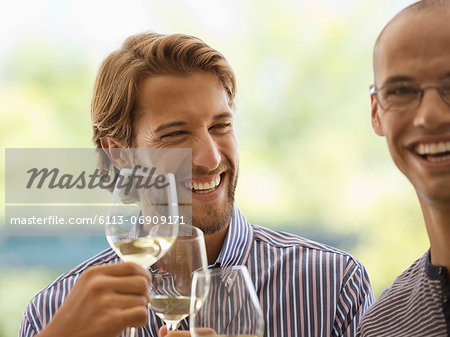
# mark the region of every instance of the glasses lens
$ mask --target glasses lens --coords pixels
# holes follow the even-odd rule
[[[390,83],[383,86],[379,91],[379,96],[380,102],[383,108],[387,110],[400,111],[406,110],[416,105],[420,102],[420,96],[421,92],[420,87],[418,84],[411,82],[398,82],[396,83]]]
[[[441,84],[440,89],[442,97],[447,104],[450,104],[450,79],[445,79]]]

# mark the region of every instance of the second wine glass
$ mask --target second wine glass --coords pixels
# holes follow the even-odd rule
[[[201,230],[192,226],[179,224],[178,237],[171,247],[163,257],[151,267],[152,281],[150,288],[150,299],[149,306],[166,324],[169,332],[177,329],[181,321],[188,316],[190,312],[191,290],[191,284],[193,273],[200,270],[206,271],[208,267],[204,237]]]
[[[255,289],[246,266],[230,266],[228,267],[211,269],[205,272],[201,271],[195,272],[192,283],[192,296],[190,316],[190,332],[193,337],[223,337],[227,336],[232,337],[240,336],[244,337],[262,337],[264,333],[264,320],[262,312]],[[197,298],[201,298],[203,303],[193,300]]]

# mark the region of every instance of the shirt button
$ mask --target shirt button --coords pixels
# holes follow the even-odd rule
[[[443,296],[442,299],[442,301],[444,304],[447,303],[448,300],[446,296]]]
[[[441,267],[439,267],[438,270],[439,275],[442,275],[443,273],[443,268]]]

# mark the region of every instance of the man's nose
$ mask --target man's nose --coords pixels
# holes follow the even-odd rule
[[[450,128],[450,108],[448,104],[444,102],[438,90],[430,87],[425,90],[423,94],[422,101],[420,105],[417,109],[414,120],[414,125],[423,129],[436,130],[440,128],[445,125]]]
[[[206,132],[206,133],[197,138],[192,148],[192,164],[197,167],[201,167],[209,171],[216,169],[219,165],[221,161],[221,156],[218,148],[216,143],[214,139],[210,134]]]

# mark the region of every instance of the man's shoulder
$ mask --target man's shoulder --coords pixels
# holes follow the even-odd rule
[[[431,330],[441,331],[445,331],[445,320],[443,316],[441,300],[438,280],[431,280],[427,277],[425,267],[427,262],[428,254],[426,254],[418,259],[395,279],[391,286],[385,289],[365,314],[359,328],[359,332],[358,336],[384,336],[401,335],[442,336],[439,332],[435,334]]]
[[[380,306],[383,302],[387,302],[391,301],[391,298],[396,297],[396,293],[400,293],[404,296],[408,296],[407,295],[418,290],[418,283],[422,282],[425,277],[425,268],[426,260],[429,254],[425,254],[414,262],[398,276],[395,279],[391,285],[382,291],[377,301]]]
[[[283,248],[295,247],[300,248],[307,250],[312,250],[324,252],[348,257],[353,258],[350,254],[346,252],[328,245],[305,238],[298,235],[279,230],[269,228],[257,225],[252,224],[254,240],[262,243],[270,245],[274,247]]]
[[[111,263],[115,263],[119,261],[117,254],[110,248],[108,248],[89,259],[83,262],[71,270],[63,274],[45,288],[44,287],[44,291],[52,288],[56,286],[62,282],[66,281],[70,279],[75,279],[82,273],[87,269],[96,266]]]
[[[310,273],[333,275],[333,279],[339,279],[340,284],[344,287],[347,285],[364,289],[370,299],[368,303],[371,303],[373,298],[368,274],[366,268],[357,258],[346,252],[328,245],[304,238],[295,234],[289,233],[279,230],[270,229],[262,226],[252,225],[253,229],[253,236],[254,244],[261,246],[253,248],[261,254],[266,255],[270,257],[277,256],[278,261],[281,261],[295,264],[295,268],[300,268],[304,271],[298,274],[301,276]],[[357,289],[352,291],[357,294]]]

